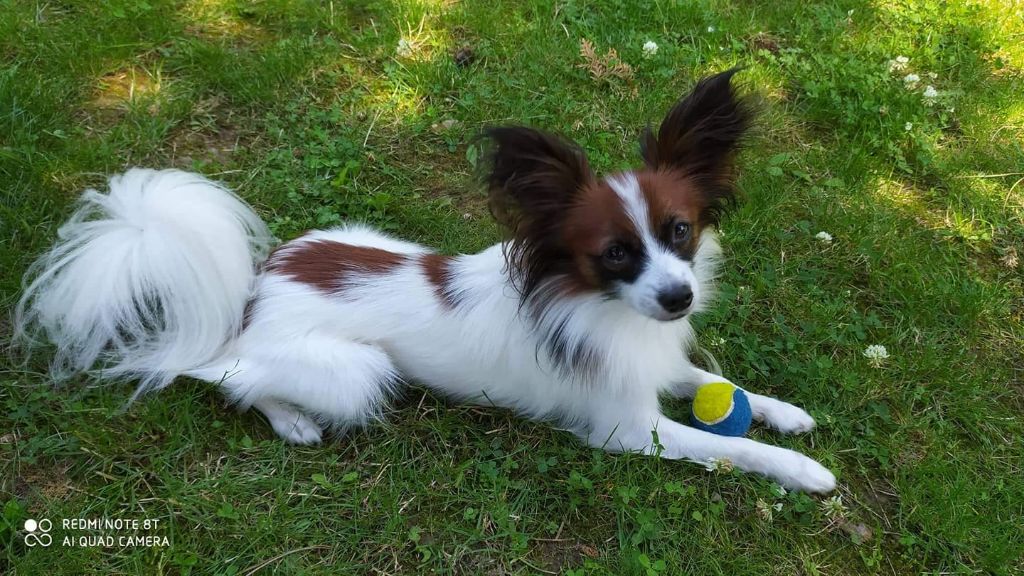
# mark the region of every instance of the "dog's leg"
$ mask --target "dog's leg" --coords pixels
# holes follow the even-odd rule
[[[264,398],[254,403],[252,407],[258,410],[265,415],[275,432],[289,443],[301,445],[319,444],[323,433],[320,426],[309,417],[296,409],[269,398]]]
[[[224,379],[221,384],[228,396],[243,406],[254,406],[266,415],[277,433],[290,442],[309,443],[319,434],[318,422],[339,430],[364,424],[378,416],[397,379],[397,372],[389,356],[378,346],[346,339],[315,330],[292,337],[279,337],[271,341],[262,339],[246,343],[242,350],[243,356],[231,376]]]
[[[771,478],[787,488],[817,493],[829,492],[835,488],[835,476],[815,460],[794,451],[757,442],[750,439],[720,436],[685,426],[662,415],[656,410],[641,409],[629,415],[629,401],[609,403],[605,408],[592,416],[600,420],[593,421],[587,440],[590,444],[611,451],[639,451],[671,459],[684,459],[704,464],[717,460],[727,459],[740,470],[762,474]],[[660,449],[653,442],[655,435]]]
[[[757,394],[744,390],[749,400],[754,418],[779,431],[788,434],[804,433],[814,428],[816,422],[806,411],[794,405],[766,396]],[[674,385],[671,391],[673,395],[684,398],[692,398],[697,389],[702,385],[714,382],[731,382],[723,377],[697,368],[692,366],[684,380]]]

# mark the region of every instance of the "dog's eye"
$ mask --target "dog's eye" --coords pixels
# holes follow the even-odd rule
[[[604,259],[610,264],[620,264],[625,261],[627,255],[625,249],[620,244],[613,244],[606,249],[603,255]]]
[[[689,235],[690,231],[690,225],[684,222],[676,222],[673,227],[673,242],[681,242],[687,239]]]

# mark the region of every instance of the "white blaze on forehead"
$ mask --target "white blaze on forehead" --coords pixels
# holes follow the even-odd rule
[[[640,237],[646,251],[650,252],[658,249],[657,243],[649,227],[650,221],[649,208],[642,192],[636,175],[632,173],[626,173],[608,178],[607,182],[611,188],[621,200],[626,213]]]
[[[650,210],[636,175],[632,173],[625,173],[607,179],[608,184],[621,200],[626,214],[633,224],[642,243],[646,257],[646,263],[639,277],[633,283],[633,289],[647,294],[644,299],[653,298],[659,291],[680,283],[692,286],[696,284],[696,280],[689,265],[671,250],[659,242],[651,229]]]

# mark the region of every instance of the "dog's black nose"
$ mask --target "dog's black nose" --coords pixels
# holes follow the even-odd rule
[[[660,305],[668,312],[673,314],[681,312],[687,309],[693,301],[693,294],[689,285],[679,285],[660,292],[657,298]]]

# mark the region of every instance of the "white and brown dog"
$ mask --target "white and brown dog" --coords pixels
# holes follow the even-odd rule
[[[446,256],[360,225],[310,232],[268,253],[273,239],[252,209],[228,190],[193,173],[134,169],[110,179],[110,192],[87,191],[55,247],[35,264],[18,311],[18,328],[30,337],[35,326],[56,345],[55,376],[91,370],[104,378],[140,379],[139,393],[164,387],[181,374],[218,384],[233,404],[262,411],[280,437],[300,445],[320,442],[324,427],[340,429],[373,421],[403,381],[415,381],[458,400],[506,407],[531,418],[556,421],[591,445],[615,451],[655,452],[665,458],[694,460],[729,459],[740,469],[764,474],[790,488],[823,493],[836,487],[833,473],[804,455],[744,438],[722,437],[685,426],[661,414],[658,394],[689,397],[700,384],[723,379],[691,365],[684,349],[695,340],[688,317],[708,305],[719,249],[714,229],[718,215],[733,196],[735,151],[749,124],[749,109],[733,90],[730,71],[700,81],[642,141],[642,168],[597,178],[579,147],[555,136],[524,127],[497,127],[486,132],[493,145],[486,179],[496,217],[511,231],[511,239],[473,255]],[[784,433],[808,432],[815,422],[803,409],[748,392],[755,417]]]

